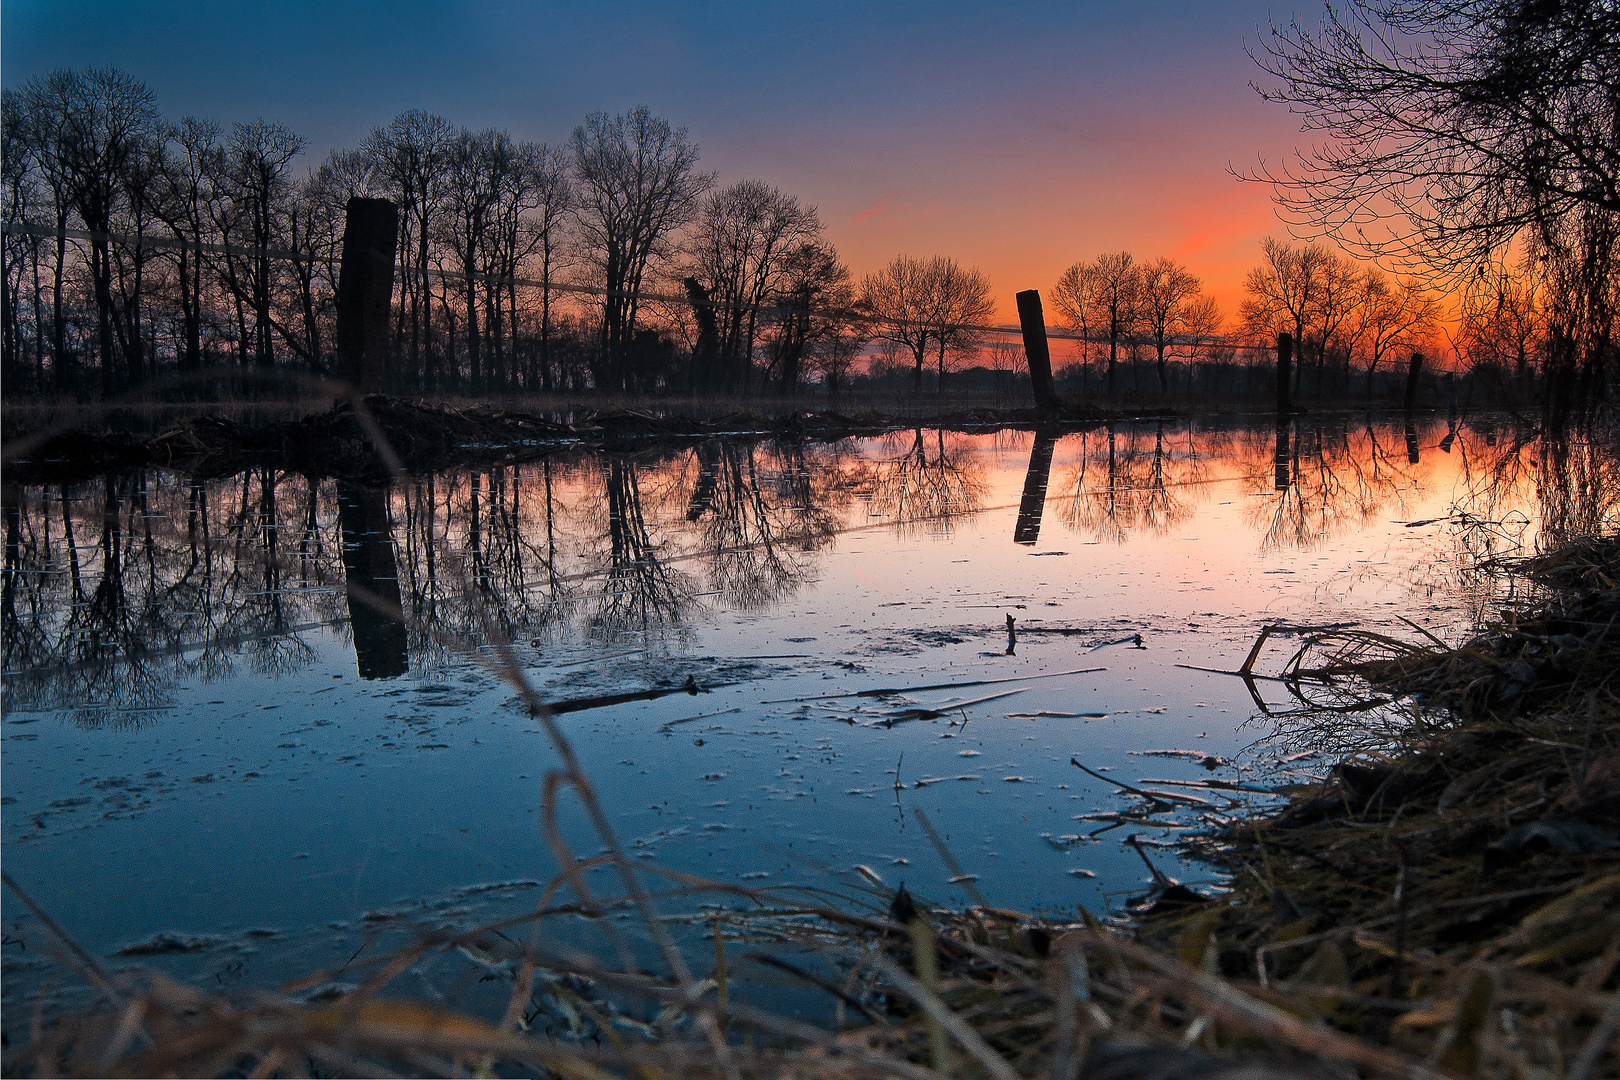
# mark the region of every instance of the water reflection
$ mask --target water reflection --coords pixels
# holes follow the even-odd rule
[[[1053,456],[1057,440],[1055,435],[1038,432],[1033,442],[1014,532],[1014,543],[1032,546],[1038,542]]]
[[[1060,487],[1065,497],[1061,517],[1070,528],[1110,543],[1123,543],[1137,530],[1160,536],[1189,519],[1193,511],[1188,501],[1199,497],[1198,485],[1206,471],[1205,453],[1223,448],[1224,439],[1207,440],[1203,448],[1188,430],[1186,446],[1177,451],[1167,442],[1165,425],[1161,422],[1152,427],[1107,425],[1100,431],[1081,434],[1077,463],[1071,466]]]
[[[308,631],[328,626],[351,639],[360,676],[380,680],[440,668],[448,652],[502,640],[546,651],[625,640],[651,647],[680,644],[696,616],[713,606],[756,612],[780,603],[817,578],[821,559],[845,529],[873,526],[943,536],[997,499],[1020,494],[1013,543],[1037,543],[1049,498],[1063,527],[1110,544],[1174,532],[1190,522],[1218,479],[1235,477],[1246,490],[1240,513],[1260,553],[1309,548],[1382,516],[1399,516],[1412,494],[1440,482],[1457,485],[1458,561],[1492,559],[1523,537],[1526,505],[1540,506],[1542,533],[1550,540],[1602,530],[1620,514],[1620,470],[1610,439],[1574,434],[1549,439],[1497,420],[1475,424],[1304,417],[1256,428],[1121,423],[1061,438],[1043,433],[998,458],[996,440],[915,429],[890,438],[827,445],[709,440],[684,449],[636,455],[576,454],[534,463],[410,478],[389,487],[368,487],[261,469],[210,481],[153,470],[103,478],[90,485],[3,488],[4,560],[0,597],[6,710],[66,710],[83,725],[135,721],[170,706],[177,682],[221,678],[241,666],[269,675],[298,669],[312,660]]]
[[[713,440],[701,444],[682,462],[677,477],[676,493],[691,489],[684,496],[686,522],[697,525],[696,544],[705,553],[710,590],[727,605],[742,610],[761,610],[788,596],[813,576],[813,563],[807,556],[826,547],[841,527],[853,486],[865,471],[840,453],[815,462],[800,443],[777,446],[768,462],[761,462],[762,450],[755,445]]]
[[[339,482],[337,492],[347,604],[359,675],[363,679],[391,678],[407,673],[407,638],[402,607],[388,494],[386,488]],[[266,546],[266,565],[278,565],[272,544]]]
[[[964,520],[982,508],[987,489],[984,465],[967,452],[966,444],[938,429],[926,439],[923,428],[916,428],[910,438],[910,446],[901,453],[879,463],[873,472],[867,503],[870,516],[889,519],[906,530],[919,527],[933,536],[947,536]]]

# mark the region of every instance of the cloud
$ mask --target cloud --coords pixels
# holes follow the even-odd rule
[[[913,209],[913,205],[909,203],[896,203],[896,199],[901,196],[901,192],[888,192],[875,205],[868,209],[850,216],[849,223],[853,225],[858,225],[877,215],[901,213]]]

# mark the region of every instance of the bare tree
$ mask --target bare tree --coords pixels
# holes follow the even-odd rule
[[[874,318],[873,329],[874,337],[909,351],[913,367],[915,393],[921,395],[923,374],[931,331],[932,301],[928,261],[899,256],[878,271],[863,277],[858,301],[862,309]]]
[[[3,218],[9,224],[25,224],[42,201],[28,137],[27,118],[20,99],[13,90],[0,91],[0,124],[3,128],[3,149],[0,153],[0,178],[3,182]],[[4,236],[3,274],[0,278],[0,319],[3,323],[3,362],[0,366],[0,378],[13,388],[20,385],[25,360],[20,297],[23,287],[23,277],[31,260],[36,279],[41,238],[17,232]],[[35,373],[35,387],[43,386],[43,341],[39,316],[40,291],[36,285],[33,291],[34,298],[32,328],[38,367]]]
[[[382,188],[400,209],[400,250],[405,271],[402,277],[400,319],[409,311],[411,382],[433,379],[423,358],[433,352],[428,249],[443,198],[444,170],[457,133],[453,125],[441,116],[414,109],[399,114],[385,127],[374,129],[361,144],[361,153],[371,160],[382,179]],[[395,338],[404,336],[401,327]]]
[[[1164,256],[1142,266],[1140,270],[1140,318],[1143,329],[1155,347],[1157,370],[1161,393],[1168,393],[1169,386],[1166,359],[1166,348],[1185,328],[1187,319],[1201,295],[1201,281],[1184,267]]]
[[[1356,262],[1337,252],[1323,251],[1319,286],[1315,294],[1313,319],[1317,332],[1314,342],[1317,364],[1317,390],[1319,394],[1325,392],[1326,367],[1329,354],[1352,320],[1361,300],[1362,269]],[[1349,392],[1348,377],[1350,363],[1349,348],[1344,347],[1345,392]],[[1303,351],[1304,342],[1297,347]]]
[[[1263,175],[1278,186],[1280,202],[1299,224],[1375,253],[1414,254],[1429,264],[1461,269],[1491,259],[1524,229],[1569,220],[1590,209],[1620,214],[1620,104],[1612,90],[1620,73],[1620,41],[1613,5],[1603,0],[1531,5],[1509,0],[1345,0],[1325,6],[1320,27],[1272,26],[1254,60],[1281,84],[1259,92],[1265,99],[1286,104],[1302,118],[1302,129],[1324,135],[1287,170]],[[1365,228],[1372,221],[1394,217],[1389,235]]]
[[[1267,264],[1250,270],[1245,281],[1246,296],[1239,308],[1245,333],[1253,337],[1270,338],[1282,332],[1290,333],[1297,344],[1303,342],[1316,310],[1328,253],[1317,245],[1305,245],[1299,248],[1266,237],[1261,244]],[[1296,368],[1296,390],[1300,381]]]
[[[933,297],[931,308],[931,328],[936,349],[938,388],[943,394],[948,354],[960,355],[975,351],[982,339],[981,327],[994,313],[990,279],[977,269],[960,267],[950,258],[938,258],[930,262],[930,286]]]
[[[255,320],[252,335],[254,362],[264,370],[274,364],[273,323],[271,316],[271,296],[276,281],[269,250],[277,234],[282,204],[292,188],[286,174],[293,159],[304,149],[304,140],[282,125],[262,120],[234,124],[224,152],[224,177],[238,226],[246,225],[246,239],[254,254],[245,257],[237,281],[245,281]]]
[[[30,79],[21,90],[25,106],[33,118],[36,152],[61,188],[65,204],[71,207],[91,234],[91,280],[96,304],[102,391],[109,395],[116,386],[110,234],[119,203],[125,193],[124,174],[133,156],[149,143],[158,125],[155,96],[147,85],[111,67],[72,71],[61,69]]]
[[[203,258],[201,246],[213,237],[207,210],[214,181],[221,171],[220,127],[213,121],[188,116],[166,130],[170,146],[159,181],[160,188],[159,213],[175,239],[182,243],[171,255],[176,264],[183,339],[178,360],[182,372],[196,372],[202,365],[201,333],[204,302]]]
[[[1108,393],[1114,393],[1119,342],[1131,339],[1141,323],[1141,270],[1128,252],[1101,254],[1094,265],[1094,292],[1101,317],[1100,327],[1107,335],[1109,346],[1107,377]]]
[[[689,237],[690,273],[703,284],[716,314],[718,371],[698,374],[702,384],[751,387],[754,349],[761,307],[783,283],[791,255],[819,239],[823,227],[815,208],[801,206],[797,199],[759,181],[744,180],[708,196]]]
[[[864,323],[852,318],[855,295],[850,273],[831,244],[806,241],[785,255],[781,282],[776,293],[777,308],[772,317],[771,366],[784,390],[794,394],[806,367],[822,372],[829,394],[836,395],[857,350],[867,340]]]
[[[478,308],[478,285],[483,269],[481,258],[486,232],[490,227],[490,210],[498,196],[500,173],[507,167],[511,152],[511,140],[504,132],[488,129],[475,133],[462,129],[448,155],[445,179],[446,205],[441,234],[456,272],[456,279],[462,291],[461,300],[468,351],[468,384],[475,393],[483,388],[484,376],[480,346],[482,338]],[[457,370],[452,348],[449,357],[453,372]]]
[[[959,267],[953,260],[938,256],[923,261],[901,255],[881,270],[862,279],[859,305],[874,318],[873,336],[907,349],[912,359],[914,391],[921,395],[923,372],[933,344],[939,376],[943,382],[948,352],[969,350],[979,342],[976,326],[992,314],[989,279],[976,269]]]
[[[591,113],[572,135],[578,197],[575,210],[582,241],[596,263],[597,278],[605,292],[600,337],[603,367],[598,384],[622,390],[642,389],[639,373],[631,369],[631,355],[642,284],[650,262],[672,253],[671,235],[691,221],[701,197],[713,183],[713,175],[697,172],[698,147],[687,138],[686,128],[675,128],[642,105],[625,114]]]
[[[1515,378],[1524,379],[1545,335],[1547,318],[1537,276],[1531,268],[1517,273],[1499,266],[1495,271],[1475,281],[1463,299],[1458,339],[1459,349],[1475,370],[1493,366],[1510,367]]]
[[[1197,365],[1202,351],[1206,354],[1222,347],[1217,342],[1224,322],[1224,318],[1214,297],[1200,294],[1188,307],[1181,324],[1181,338],[1187,345],[1189,363]]]
[[[1091,336],[1102,324],[1102,300],[1099,294],[1096,266],[1092,263],[1077,262],[1064,271],[1053,291],[1054,304],[1065,320],[1066,328],[1079,336],[1083,394],[1089,371]]]
[[[529,220],[533,253],[538,256],[541,286],[539,381],[541,388],[549,392],[553,387],[551,344],[553,323],[552,306],[552,284],[557,274],[565,269],[566,229],[575,205],[575,192],[569,170],[569,160],[562,150],[543,144],[535,147],[528,162],[534,187],[534,211]],[[535,382],[531,374],[530,385]]]
[[[1287,168],[1261,171],[1295,225],[1375,254],[1391,254],[1454,280],[1506,262],[1521,238],[1535,251],[1548,294],[1556,293],[1546,358],[1550,409],[1561,413],[1574,402],[1603,397],[1615,318],[1614,280],[1620,273],[1620,21],[1610,0],[1528,3],[1517,0],[1347,0],[1326,6],[1320,27],[1274,27],[1254,58],[1279,84],[1261,92],[1266,99],[1286,104],[1318,138]]]
[[[1433,331],[1437,316],[1437,304],[1417,280],[1392,281],[1375,267],[1367,267],[1360,274],[1357,281],[1352,315],[1348,318],[1347,349],[1353,358],[1358,355],[1367,372],[1367,395],[1372,396],[1375,373],[1383,359],[1397,348],[1413,344]]]

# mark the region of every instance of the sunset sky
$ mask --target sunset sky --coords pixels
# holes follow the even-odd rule
[[[561,144],[589,110],[621,112],[641,103],[688,130],[722,184],[757,177],[819,207],[829,235],[858,276],[898,255],[948,255],[989,274],[1005,320],[1015,319],[1012,294],[1031,286],[1047,292],[1066,265],[1111,250],[1174,257],[1202,277],[1230,316],[1263,235],[1285,236],[1263,185],[1237,183],[1227,170],[1284,157],[1305,138],[1285,110],[1262,103],[1247,83],[1261,74],[1242,50],[1292,12],[1245,0],[1131,3],[904,3],[578,3],[296,2],[89,0],[6,0],[0,22],[0,62],[7,87],[52,68],[112,64],[150,83],[166,116],[279,120],[308,139],[310,165],[408,108],[423,108],[470,127],[498,126],[521,138]]]

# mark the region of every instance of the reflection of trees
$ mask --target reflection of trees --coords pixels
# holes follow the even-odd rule
[[[1245,512],[1250,524],[1262,533],[1261,552],[1285,548],[1308,549],[1347,530],[1367,524],[1417,486],[1420,476],[1410,463],[1410,451],[1403,442],[1399,461],[1390,453],[1399,437],[1393,429],[1382,434],[1371,421],[1354,433],[1345,424],[1329,427],[1321,421],[1279,422],[1274,439],[1255,446],[1249,469],[1251,483],[1273,489],[1271,497],[1252,499]]]
[[[491,632],[505,642],[548,635],[565,619],[574,598],[558,549],[559,504],[551,461],[528,466],[498,467],[485,471],[440,474],[417,478],[402,486],[398,496],[402,527],[398,536],[401,590],[414,662],[431,667],[442,663],[453,642],[482,643]]]
[[[1586,426],[1545,430],[1534,426],[1509,430],[1507,439],[1499,439],[1495,424],[1485,429],[1483,445],[1462,440],[1465,454],[1466,507],[1479,524],[1483,543],[1500,532],[1485,526],[1502,522],[1528,502],[1540,507],[1540,546],[1613,530],[1620,512],[1620,469],[1612,431]]]
[[[1182,487],[1202,477],[1206,466],[1190,440],[1187,452],[1177,454],[1168,442],[1163,422],[1154,428],[1151,450],[1146,445],[1146,431],[1132,425],[1121,432],[1111,423],[1100,432],[1081,433],[1077,463],[1069,468],[1059,489],[1064,498],[1060,514],[1070,527],[1113,543],[1123,543],[1133,532],[1142,531],[1161,536],[1192,516]]]
[[[276,672],[305,663],[311,654],[295,632],[300,624],[322,616],[323,595],[307,590],[335,576],[329,559],[306,559],[291,582],[281,554],[281,505],[305,497],[303,485],[281,493],[275,473],[261,470],[210,486],[147,472],[105,477],[90,488],[18,489],[7,497],[4,644],[6,708],[72,710],[82,723],[124,722],[170,705],[169,689],[179,678],[219,678],[243,655],[255,669]]]
[[[614,456],[601,463],[601,478],[606,493],[608,560],[589,625],[593,634],[611,640],[633,632],[646,633],[679,624],[694,595],[688,576],[664,563],[649,530],[642,506],[636,463]]]
[[[938,537],[949,536],[961,517],[971,516],[981,508],[987,488],[982,465],[954,445],[948,444],[944,430],[935,431],[936,452],[930,457],[922,428],[915,429],[912,444],[905,452],[879,463],[872,471],[867,502],[870,515],[889,519],[903,530],[919,527]]]
[[[346,622],[345,580],[379,596],[397,574],[410,671],[431,671],[450,650],[498,639],[542,643],[574,635],[679,634],[704,588],[734,607],[755,609],[778,601],[815,576],[817,557],[856,506],[887,522],[948,533],[955,517],[979,510],[987,488],[982,468],[941,434],[913,430],[878,460],[855,447],[711,441],[677,453],[632,458],[588,455],[409,479],[344,504],[338,483],[261,469],[207,482],[156,471],[103,478],[91,486],[4,487],[0,619],[6,709],[72,709],[86,724],[128,718],[168,706],[176,681],[221,679],[240,667],[280,673],[310,662],[305,629]],[[1274,429],[1196,431],[1125,425],[1064,438],[1061,472],[1047,498],[1068,525],[1117,542],[1137,532],[1162,533],[1188,518],[1208,476],[1241,474],[1253,486],[1245,508],[1265,550],[1309,546],[1389,513],[1441,462],[1456,462],[1464,487],[1458,502],[1456,568],[1508,551],[1520,534],[1514,515],[1542,506],[1546,541],[1608,528],[1620,514],[1620,470],[1610,441],[1579,431],[1556,440],[1511,428],[1460,428],[1448,455],[1426,450],[1443,431],[1418,427],[1422,464],[1409,466],[1403,426],[1304,420],[1283,429],[1285,490],[1275,491],[1278,441]],[[372,648],[359,615],[351,629],[358,652]],[[1030,450],[1038,489],[1042,457],[1039,441]]]
[[[812,575],[806,554],[823,548],[837,531],[848,489],[837,469],[828,470],[811,461],[801,444],[784,444],[768,455],[759,445],[713,440],[696,447],[685,467],[697,466],[686,503],[685,520],[697,524],[696,544],[707,565],[712,588],[734,607],[756,610],[783,599]]]

